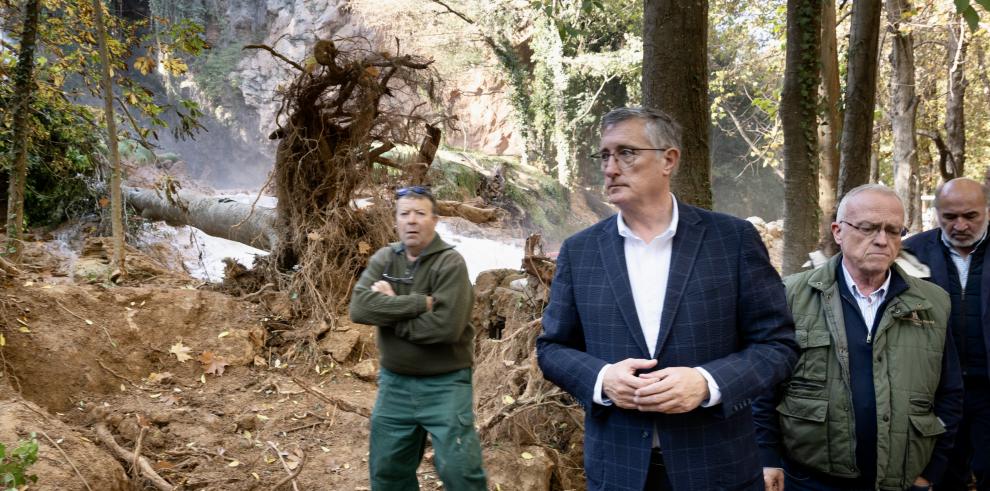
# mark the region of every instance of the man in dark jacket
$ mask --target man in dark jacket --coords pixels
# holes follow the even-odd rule
[[[990,264],[987,252],[988,201],[987,190],[974,180],[959,178],[947,182],[936,191],[935,203],[939,227],[914,236],[905,242],[905,248],[929,266],[932,282],[949,292],[951,300],[950,328],[962,361],[965,396],[963,419],[944,479],[935,486],[939,489],[966,491],[975,473],[978,491],[990,490],[990,365]]]
[[[469,323],[473,301],[473,291],[463,257],[434,232],[438,220],[435,200],[427,188],[415,186],[397,190],[396,219],[400,241],[382,248],[374,254],[354,289],[350,305],[350,315],[353,322],[377,325],[377,342],[381,365],[377,398],[371,419],[369,466],[373,491],[411,491],[419,489],[416,471],[423,455],[426,433],[430,433],[438,473],[446,490],[485,491],[486,480],[482,465],[480,443],[474,427],[472,377],[474,331]]]
[[[794,491],[854,491],[926,489],[943,474],[954,432],[961,417],[962,391],[958,360],[947,326],[950,304],[946,291],[928,282],[909,276],[893,263],[900,252],[905,212],[897,195],[887,187],[872,183],[852,189],[840,202],[831,232],[842,251],[823,266],[784,278],[788,302],[795,320],[796,338],[802,352],[792,375],[776,392],[761,397],[754,406],[758,442],[761,448],[766,489]]]
[[[545,377],[575,397],[585,408],[584,459],[588,491],[662,491],[757,490],[762,489],[750,409],[751,400],[788,375],[797,353],[782,285],[755,228],[744,220],[690,206],[673,198],[669,182],[680,160],[681,127],[667,114],[643,108],[619,108],[602,117],[600,151],[594,156],[604,175],[608,198],[621,212],[569,238],[561,247],[549,302],[543,316],[544,331],[537,341],[538,363]]]

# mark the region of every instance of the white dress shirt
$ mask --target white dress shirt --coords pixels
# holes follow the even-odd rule
[[[677,201],[672,197],[673,207],[671,221],[667,229],[648,243],[634,234],[624,221],[620,212],[617,218],[618,232],[624,239],[624,251],[627,274],[629,278],[638,319],[651,356],[655,358],[663,307],[666,295],[672,252],[672,244],[679,220]],[[708,383],[709,399],[702,404],[703,408],[718,404],[721,400],[721,395],[718,387],[711,375],[704,368],[696,367]],[[604,374],[611,364],[606,364],[599,372],[595,385],[593,399],[595,403],[602,405],[613,405],[602,393]]]
[[[886,279],[879,289],[868,295],[862,295],[843,262],[841,266],[845,281],[855,300],[865,322],[868,338],[872,331],[875,318],[879,308],[883,303],[890,284],[891,274],[888,269]]]

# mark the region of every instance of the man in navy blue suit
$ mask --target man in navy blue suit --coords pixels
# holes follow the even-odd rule
[[[990,254],[988,250],[988,195],[990,189],[971,179],[957,178],[947,182],[937,190],[934,204],[939,227],[914,236],[904,242],[904,247],[929,266],[931,273],[929,280],[950,293],[951,307],[949,326],[961,362],[964,390],[963,417],[944,477],[935,486],[936,490],[967,491],[975,475],[976,489],[980,491],[990,490]],[[990,180],[990,166],[986,175]]]
[[[762,490],[763,484],[750,407],[751,401],[788,376],[796,360],[797,347],[780,277],[770,263],[767,252],[755,228],[746,221],[679,203],[670,192],[670,180],[679,163],[681,127],[665,113],[642,108],[619,108],[603,116],[600,151],[594,156],[601,164],[607,196],[620,212],[566,240],[560,250],[550,301],[543,315],[543,332],[537,342],[538,361],[545,377],[575,397],[585,408],[585,468],[589,490]]]

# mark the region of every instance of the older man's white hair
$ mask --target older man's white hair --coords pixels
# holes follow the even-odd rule
[[[837,208],[836,217],[836,222],[841,222],[845,219],[847,206],[849,201],[858,195],[865,192],[873,192],[890,196],[896,198],[903,208],[903,203],[899,195],[892,189],[882,184],[871,184],[857,186],[844,195]]]

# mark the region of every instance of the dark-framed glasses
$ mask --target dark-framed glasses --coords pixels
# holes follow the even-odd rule
[[[900,238],[908,234],[908,229],[904,227],[899,228],[893,225],[875,224],[877,223],[864,222],[858,225],[853,224],[847,221],[843,220],[839,222],[848,225],[867,237],[871,238],[877,235],[881,229],[884,231],[888,237],[895,237]]]
[[[432,194],[429,188],[422,186],[408,186],[396,190],[396,199],[404,197],[410,194],[414,194],[423,196],[432,197]]]
[[[604,171],[608,165],[610,158],[615,157],[618,164],[622,169],[628,169],[632,167],[639,156],[640,152],[649,151],[666,151],[672,147],[665,147],[663,148],[621,148],[614,153],[604,150],[593,154],[589,157],[599,162],[602,170]]]

